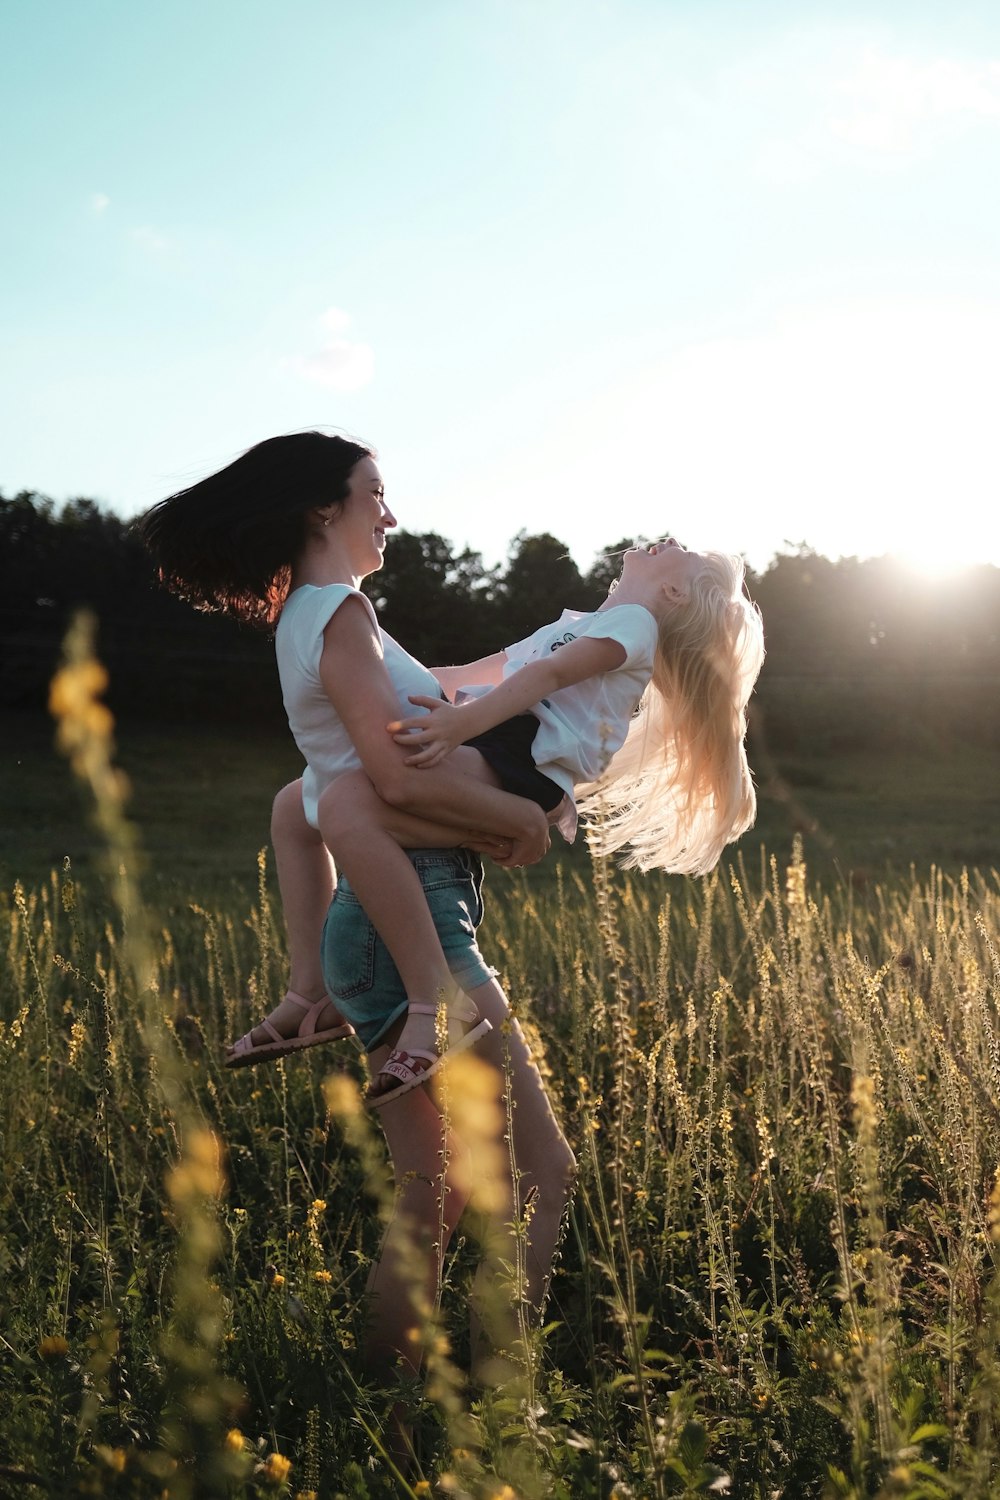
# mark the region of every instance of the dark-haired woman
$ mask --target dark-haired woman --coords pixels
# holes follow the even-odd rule
[[[416,769],[385,729],[415,694],[435,692],[431,674],[382,632],[358,584],[381,566],[387,530],[395,525],[372,450],[339,437],[303,432],[265,441],[213,476],[163,501],[138,524],[166,585],[195,604],[270,628],[275,625],[283,694],[293,732],[307,765],[302,781],[278,795],[273,820],[279,865],[285,833],[309,829],[314,857],[310,885],[281,891],[288,921],[316,930],[308,903],[325,900],[333,874],[317,827],[319,797],[336,776],[362,769],[378,795],[399,813],[392,832],[382,830],[379,857],[394,864],[394,887],[408,907],[412,942],[390,959],[364,911],[379,892],[349,886],[352,871],[341,871],[329,920],[337,940],[325,943],[326,972],[291,973],[293,991],[268,1018],[269,1027],[250,1034],[251,1049],[354,1026],[375,1072],[385,1062],[415,992],[434,1005],[446,995],[452,1049],[474,1036],[476,1053],[495,1069],[496,1098],[509,1127],[517,1172],[496,1215],[498,1234],[520,1217],[529,1198],[524,1294],[537,1310],[542,1304],[575,1164],[516,1020],[476,945],[475,928],[481,915],[479,863],[464,845],[504,848],[508,862],[531,863],[548,845],[547,820],[537,805],[461,774]],[[467,1201],[469,1181],[441,1166],[462,1158],[463,1142],[452,1141],[429,1089],[420,1086],[388,1104],[380,1111],[397,1185],[397,1210],[369,1285],[374,1295],[368,1353],[372,1367],[417,1367],[421,1357],[408,1334],[414,1323],[412,1277],[405,1267],[406,1247],[414,1239],[424,1248],[423,1294],[432,1302],[443,1252]]]

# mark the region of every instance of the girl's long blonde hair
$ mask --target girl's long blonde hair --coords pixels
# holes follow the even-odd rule
[[[628,845],[625,867],[701,875],[715,868],[724,847],[752,826],[756,815],[756,795],[746,755],[747,707],[765,655],[761,614],[744,590],[745,567],[741,557],[707,552],[685,600],[668,610],[661,621],[652,677],[623,743],[599,781],[577,788],[578,808],[589,820],[588,835],[593,853],[607,855]]]

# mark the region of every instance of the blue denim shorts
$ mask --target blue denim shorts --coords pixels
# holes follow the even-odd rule
[[[407,998],[398,970],[345,877],[341,875],[324,926],[321,951],[323,970],[328,993],[368,1051],[379,1045],[388,1030],[407,1008]],[[482,919],[482,862],[477,854],[461,849],[423,849],[406,851],[420,879],[451,972],[457,983],[468,991],[489,980],[495,972],[487,966],[477,946],[476,931]]]

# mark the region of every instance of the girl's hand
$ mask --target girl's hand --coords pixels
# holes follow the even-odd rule
[[[462,709],[436,698],[413,694],[408,700],[414,705],[426,707],[428,714],[389,722],[387,729],[397,743],[404,745],[418,744],[422,749],[406,757],[405,764],[423,768],[431,768],[464,741],[465,733],[462,724]]]

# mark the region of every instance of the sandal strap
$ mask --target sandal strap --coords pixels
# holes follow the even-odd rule
[[[394,1050],[379,1071],[379,1075],[388,1075],[404,1083],[408,1083],[426,1073],[429,1067],[438,1062],[438,1054],[419,1050],[410,1053],[404,1050]]]
[[[293,1036],[300,1038],[311,1036],[317,1031],[320,1016],[323,1010],[328,1004],[332,1005],[329,995],[324,993],[317,1001],[309,1001],[295,991],[287,990],[285,997],[306,1011]],[[266,1027],[270,1024],[266,1021],[261,1024]],[[275,1039],[279,1039],[278,1034],[274,1032]]]

